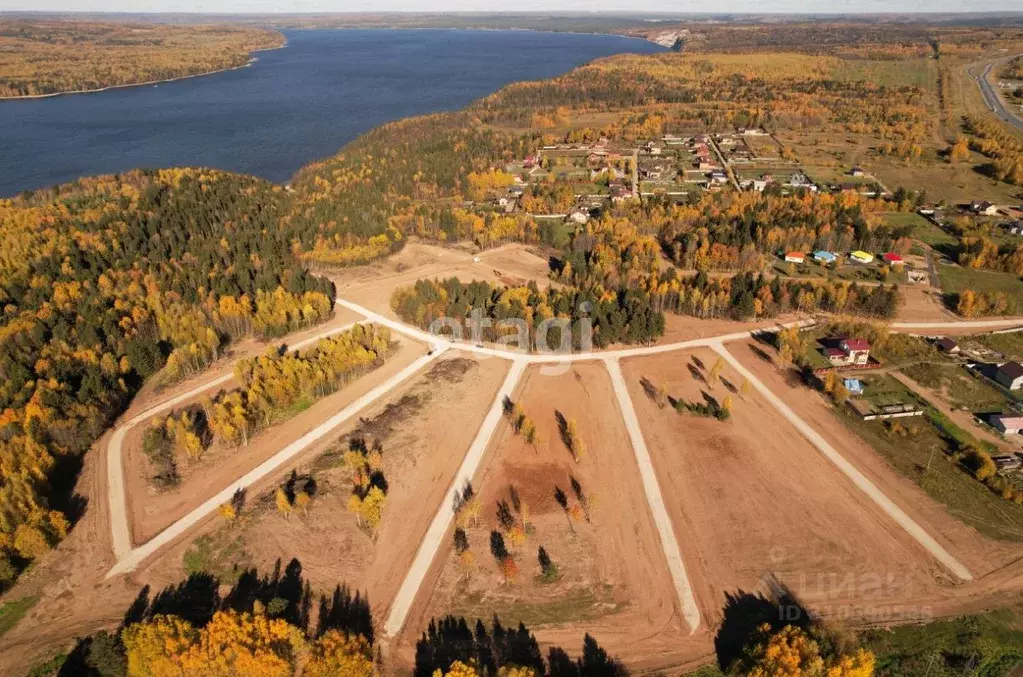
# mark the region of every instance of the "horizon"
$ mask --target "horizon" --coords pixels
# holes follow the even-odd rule
[[[584,0],[568,0],[564,6],[550,8],[541,0],[526,0],[515,10],[504,9],[502,4],[493,0],[472,3],[472,7],[451,7],[450,0],[435,0],[415,5],[407,0],[390,0],[385,6],[368,0],[353,0],[347,9],[339,10],[319,6],[321,0],[286,0],[284,4],[271,0],[221,0],[223,6],[213,7],[202,0],[185,0],[168,7],[159,5],[140,7],[129,0],[60,0],[18,6],[10,0],[0,0],[0,15],[131,16],[147,15],[156,16],[361,16],[405,15],[498,16],[605,17],[643,19],[652,21],[691,17],[712,18],[722,17],[753,18],[760,16],[822,17],[826,18],[857,17],[1000,16],[1023,16],[1023,11],[1002,0],[978,0],[967,7],[953,0],[926,0],[920,3],[903,0],[908,7],[900,8],[901,1],[871,0],[861,1],[850,7],[838,0],[757,0],[749,1],[727,0],[713,11],[707,11],[698,3],[682,3],[693,7],[668,9],[642,1],[629,8],[616,7],[618,0],[609,0],[606,6],[594,5]]]

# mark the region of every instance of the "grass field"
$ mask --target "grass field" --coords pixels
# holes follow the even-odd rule
[[[4,603],[0,608],[0,636],[1,636],[16,625],[38,601],[38,596],[26,596]]]
[[[927,90],[935,90],[937,73],[936,61],[929,59],[895,60],[883,61],[843,59],[838,67],[833,70],[832,75],[836,80],[855,81],[868,81],[885,86],[896,87],[908,85],[920,87]]]
[[[936,248],[955,246],[957,243],[957,239],[940,228],[929,220],[914,212],[906,213],[902,211],[884,214],[884,219],[887,224],[897,227],[912,226],[912,237]]]
[[[928,416],[916,417],[899,422],[906,434],[893,433],[883,421],[863,421],[844,408],[835,413],[849,430],[858,435],[894,468],[912,480],[934,499],[945,506],[951,515],[992,539],[1023,542],[1023,508],[997,496],[957,464],[949,455],[953,442],[937,428]],[[965,438],[970,437],[961,431],[957,432]]]
[[[963,367],[951,363],[946,365],[927,363],[914,364],[909,375],[912,379],[941,395],[952,406],[976,412],[986,412],[1001,411],[1007,402],[1006,397],[998,390],[985,382],[981,378],[973,376]]]
[[[869,401],[876,408],[892,405],[903,404],[919,404],[919,398],[895,378],[886,374],[882,375],[859,376],[864,388],[862,399]]]
[[[1009,358],[1017,360],[1023,360],[1023,331],[998,334],[987,334],[973,337],[973,339],[991,349],[999,351]]]
[[[958,266],[940,265],[938,270],[943,291],[948,295],[953,295],[957,298],[959,293],[966,289],[971,289],[976,292],[996,293],[1001,292],[1005,293],[1008,303],[1008,315],[1023,314],[1023,281],[1017,276],[1007,273],[970,269]]]

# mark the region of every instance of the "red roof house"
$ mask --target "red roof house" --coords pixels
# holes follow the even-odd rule
[[[904,263],[903,258],[899,254],[892,252],[888,252],[883,255],[882,258],[885,262],[891,265],[899,265]]]

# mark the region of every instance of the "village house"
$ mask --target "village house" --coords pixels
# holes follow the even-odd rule
[[[854,167],[850,170],[849,175],[855,177],[862,177],[866,175],[863,169],[859,167]]]
[[[718,170],[719,171],[712,171],[709,178],[712,184],[725,184],[729,181],[726,173]]]
[[[904,265],[904,261],[900,254],[892,252],[887,252],[881,257],[886,263],[892,266],[900,265]]]
[[[843,338],[834,346],[824,348],[823,352],[833,366],[866,365],[869,361],[870,345],[867,340],[859,338]]]
[[[1023,365],[1015,361],[1011,361],[1000,365],[995,373],[994,380],[1000,384],[1011,390],[1017,390],[1023,387]]]
[[[941,351],[950,354],[958,354],[961,350],[957,343],[952,339],[948,337],[943,337],[935,341],[934,345]]]
[[[819,250],[813,253],[814,260],[819,263],[824,265],[831,264],[837,261],[838,256],[829,251],[823,250]]]
[[[979,215],[996,215],[998,211],[997,207],[992,203],[987,201],[972,201],[969,206],[970,210]]]
[[[996,415],[991,417],[991,425],[1003,434],[1020,434],[1023,429],[1023,416],[1013,415]]]
[[[578,224],[586,224],[590,218],[588,212],[581,209],[575,209],[568,214],[566,221]]]
[[[805,254],[801,252],[787,252],[785,255],[785,261],[788,262],[802,264],[805,259]]]
[[[872,262],[874,257],[870,254],[861,250],[857,250],[850,253],[850,259],[857,263],[864,264],[868,264]]]

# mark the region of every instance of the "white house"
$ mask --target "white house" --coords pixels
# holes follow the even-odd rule
[[[995,374],[994,380],[1011,390],[1017,390],[1023,387],[1023,365],[1014,361],[1010,361],[999,366]]]

